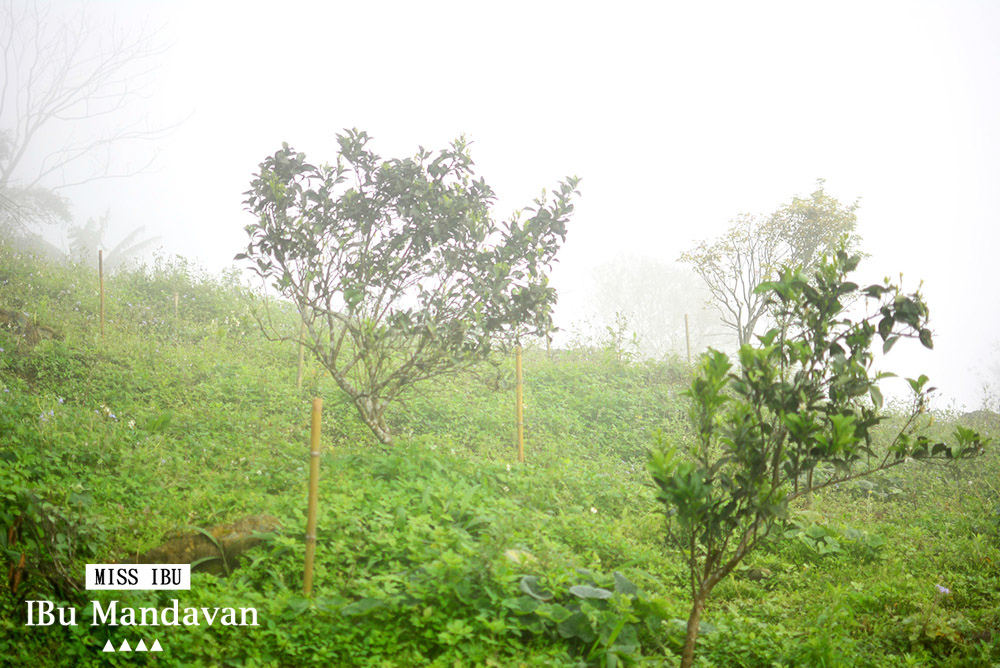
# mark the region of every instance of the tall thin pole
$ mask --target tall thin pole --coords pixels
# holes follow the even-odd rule
[[[99,270],[100,292],[100,332],[102,339],[104,336],[104,327],[105,305],[104,287],[103,266],[103,251],[99,249]]]
[[[684,314],[685,328],[686,344],[687,356],[687,360],[689,366],[691,363],[691,348],[690,341],[689,322],[689,318],[688,314]]]
[[[322,398],[313,398],[311,423],[310,470],[306,535],[306,547],[304,581],[304,596],[311,596],[313,575],[313,566],[315,554],[317,514],[318,504],[318,488],[322,402]]]
[[[173,296],[174,304],[174,314],[175,320],[178,316],[179,296],[179,292],[175,292]]]
[[[522,463],[525,461],[524,444],[523,395],[522,349],[520,345],[515,348],[516,370],[516,423],[517,433],[518,461]]]

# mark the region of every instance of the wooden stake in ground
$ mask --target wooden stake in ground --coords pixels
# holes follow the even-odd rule
[[[176,319],[178,315],[178,311],[179,293],[175,292],[174,295],[174,315],[175,319]]]
[[[104,336],[104,325],[105,305],[104,288],[103,265],[103,251],[99,249],[99,271],[100,293],[100,332],[102,339]]]
[[[304,321],[302,321],[300,329],[298,356],[297,381],[297,389],[301,389],[303,376],[304,350],[304,340],[306,331],[306,327]]]
[[[687,356],[687,360],[689,366],[691,363],[691,348],[690,344],[689,323],[689,318],[688,314],[684,314],[685,328],[686,344]]]
[[[525,458],[524,452],[523,389],[522,356],[522,348],[518,345],[515,350],[516,366],[516,423],[517,433],[518,461],[524,464]]]
[[[308,508],[306,534],[306,549],[304,579],[304,596],[311,597],[315,550],[318,501],[318,487],[320,444],[320,435],[322,404],[322,399],[314,397],[312,407],[310,454],[310,473],[308,499]]]

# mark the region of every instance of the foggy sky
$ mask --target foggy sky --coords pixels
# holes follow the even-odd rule
[[[259,162],[286,141],[317,163],[335,157],[337,131],[356,126],[374,136],[374,149],[386,158],[412,155],[419,145],[437,150],[462,133],[469,137],[478,171],[500,196],[496,213],[503,218],[569,174],[581,176],[581,195],[553,280],[561,295],[556,324],[565,328],[588,311],[588,282],[594,269],[621,254],[641,254],[670,263],[697,240],[717,236],[740,212],[769,213],[794,195],[812,192],[817,177],[845,204],[861,197],[857,228],[871,257],[862,264],[862,281],[903,274],[904,287],[914,289],[922,279],[936,337],[933,354],[900,344],[885,365],[908,376],[926,372],[941,390],[940,408],[955,400],[975,409],[1000,329],[994,278],[1000,174],[1000,4],[944,2],[751,2],[583,3],[294,3],[98,2],[88,10],[126,26],[161,27],[157,39],[169,47],[145,87],[146,98],[131,107],[159,126],[184,121],[160,143],[155,168],[127,180],[99,183],[69,191],[78,223],[111,209],[111,244],[139,225],[162,237],[166,251],[192,257],[213,271],[228,266],[245,245],[243,195]],[[58,11],[75,12],[79,3],[59,2]]]

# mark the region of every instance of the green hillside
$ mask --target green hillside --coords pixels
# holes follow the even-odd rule
[[[0,246],[0,533],[4,578],[0,593],[0,663],[25,666],[157,665],[166,666],[676,666],[689,606],[686,569],[667,539],[644,460],[659,431],[678,442],[690,438],[684,389],[691,371],[681,362],[633,362],[612,347],[525,351],[527,464],[516,463],[513,362],[499,357],[469,374],[418,387],[405,402],[390,408],[389,420],[400,444],[388,451],[375,440],[320,366],[307,360],[302,390],[296,387],[297,347],[263,338],[255,317],[271,317],[290,338],[297,332],[296,316],[279,304],[256,301],[235,276],[212,277],[179,259],[107,277],[105,335],[100,335],[98,278],[89,267],[47,264]],[[817,493],[810,508],[800,506],[775,538],[720,585],[705,616],[697,666],[1000,666],[1000,465],[995,452],[951,466],[908,464],[891,473]],[[174,535],[264,514],[281,522],[227,574],[194,573],[191,591],[83,592],[84,564],[126,561]],[[258,626],[91,626],[91,604],[167,608],[176,598],[181,608],[256,608]],[[310,406],[313,396],[324,399],[319,518],[313,598],[302,598]],[[76,626],[26,626],[27,601],[44,599],[80,609]],[[105,645],[140,640],[162,644],[163,653],[101,652]],[[996,436],[995,416],[982,411],[975,426]],[[938,415],[933,429],[947,430],[950,416]]]

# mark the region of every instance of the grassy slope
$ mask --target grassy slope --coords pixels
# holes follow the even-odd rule
[[[64,338],[20,348],[14,335],[0,330],[0,524],[26,523],[20,543],[5,546],[8,563],[23,551],[36,558],[35,574],[13,596],[8,586],[0,594],[0,653],[26,665],[136,664],[150,656],[101,654],[109,630],[82,625],[65,629],[23,627],[23,598],[58,598],[56,569],[80,578],[83,563],[103,562],[154,546],[170,531],[265,512],[281,519],[286,529],[250,555],[253,560],[227,579],[197,574],[191,591],[179,595],[181,606],[258,607],[260,628],[160,628],[155,635],[167,650],[155,658],[162,665],[576,665],[579,661],[607,664],[609,653],[631,663],[672,664],[681,633],[673,619],[687,617],[683,566],[663,543],[662,521],[643,472],[644,453],[658,427],[672,438],[685,439],[682,368],[621,363],[601,351],[529,353],[527,360],[528,465],[516,465],[511,444],[512,372],[504,365],[425,387],[391,415],[402,446],[383,454],[318,368],[310,366],[303,391],[295,390],[295,349],[262,339],[240,291],[176,263],[108,279],[108,332],[98,336],[96,278],[79,268],[47,267],[0,249],[0,309],[27,311]],[[711,625],[700,644],[702,665],[1000,665],[1000,556],[997,519],[999,465],[994,456],[953,469],[908,466],[899,474],[817,496],[811,510],[797,513],[786,540],[769,545],[719,588],[705,619]],[[314,394],[326,399],[315,600],[300,599],[309,401]],[[640,588],[637,596],[622,582],[610,601],[583,600],[569,591],[576,584],[615,590],[615,570]],[[105,594],[140,605],[166,604],[172,593]],[[542,605],[522,589],[548,588],[555,598]],[[128,628],[109,631],[116,643],[142,635]],[[181,294],[179,316],[173,315],[173,292]]]

